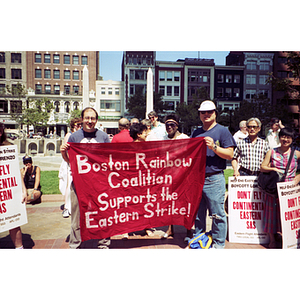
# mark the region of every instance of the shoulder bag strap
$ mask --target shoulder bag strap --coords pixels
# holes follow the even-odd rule
[[[294,154],[295,149],[293,148],[291,148],[291,152],[290,155],[289,160],[286,167],[284,177],[285,178],[289,169],[291,162],[292,159]]]

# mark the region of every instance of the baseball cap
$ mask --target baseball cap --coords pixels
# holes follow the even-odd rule
[[[213,101],[209,100],[206,100],[202,102],[198,110],[199,111],[205,111],[216,110],[216,107]]]

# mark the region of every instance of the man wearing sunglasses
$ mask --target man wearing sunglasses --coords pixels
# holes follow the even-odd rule
[[[259,175],[260,166],[263,161],[266,154],[270,148],[268,142],[258,137],[258,135],[261,129],[261,121],[257,118],[250,118],[246,123],[248,133],[248,137],[244,139],[237,142],[237,146],[234,152],[234,155],[232,161],[232,165],[234,172],[234,177],[241,176],[255,176]],[[237,162],[239,157],[239,163]]]
[[[216,248],[223,249],[225,246],[225,242],[227,231],[227,220],[224,206],[226,186],[225,185],[224,169],[226,169],[226,160],[231,160],[233,155],[236,144],[231,134],[227,128],[218,124],[216,120],[217,116],[217,111],[214,102],[210,100],[204,100],[201,104],[199,109],[200,117],[203,126],[195,130],[192,135],[192,138],[199,137],[204,137],[207,146],[205,180],[202,193],[202,197],[195,222],[195,235],[206,230],[206,221],[207,209],[209,210],[209,214],[212,218],[212,228],[211,232],[213,241],[212,248]]]

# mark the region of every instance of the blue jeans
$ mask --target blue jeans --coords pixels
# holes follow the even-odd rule
[[[226,189],[225,184],[225,178],[223,173],[220,173],[206,177],[202,193],[202,197],[198,211],[195,221],[195,235],[201,232],[206,232],[206,223],[207,209],[209,210],[209,214],[212,218],[212,230],[213,248],[225,248],[225,241],[227,233],[227,219],[224,206],[225,194]]]

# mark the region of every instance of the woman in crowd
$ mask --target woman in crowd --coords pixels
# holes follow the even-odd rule
[[[9,232],[10,236],[13,242],[16,249],[23,249],[22,234],[21,228],[19,226],[17,227],[9,230]],[[0,147],[5,146],[12,145],[6,139],[6,135],[4,130],[5,128],[3,123],[0,123]],[[27,195],[25,186],[23,180],[22,183],[22,200],[21,198],[22,203],[26,203],[27,199]]]
[[[291,153],[291,146],[293,142],[294,136],[294,131],[290,128],[285,127],[280,130],[279,135],[279,141],[280,145],[278,148],[272,149],[268,151],[263,162],[261,166],[261,172],[266,172],[275,171],[279,172],[284,173]],[[275,235],[279,232],[281,232],[280,214],[278,197],[273,197],[267,193],[265,196],[264,225],[264,231],[268,233],[270,238],[269,248],[276,248],[277,246]],[[285,180],[286,182],[295,180],[293,182],[297,185],[300,180],[300,174],[296,176],[297,167],[297,163],[300,157],[300,151],[295,150],[289,169],[287,172]]]
[[[27,155],[26,154],[23,158],[23,162],[24,166],[21,170],[21,176],[24,182],[27,192],[27,194],[28,198],[27,203],[40,203],[41,201],[41,196],[40,175],[40,169],[38,166],[34,166],[31,157]]]

